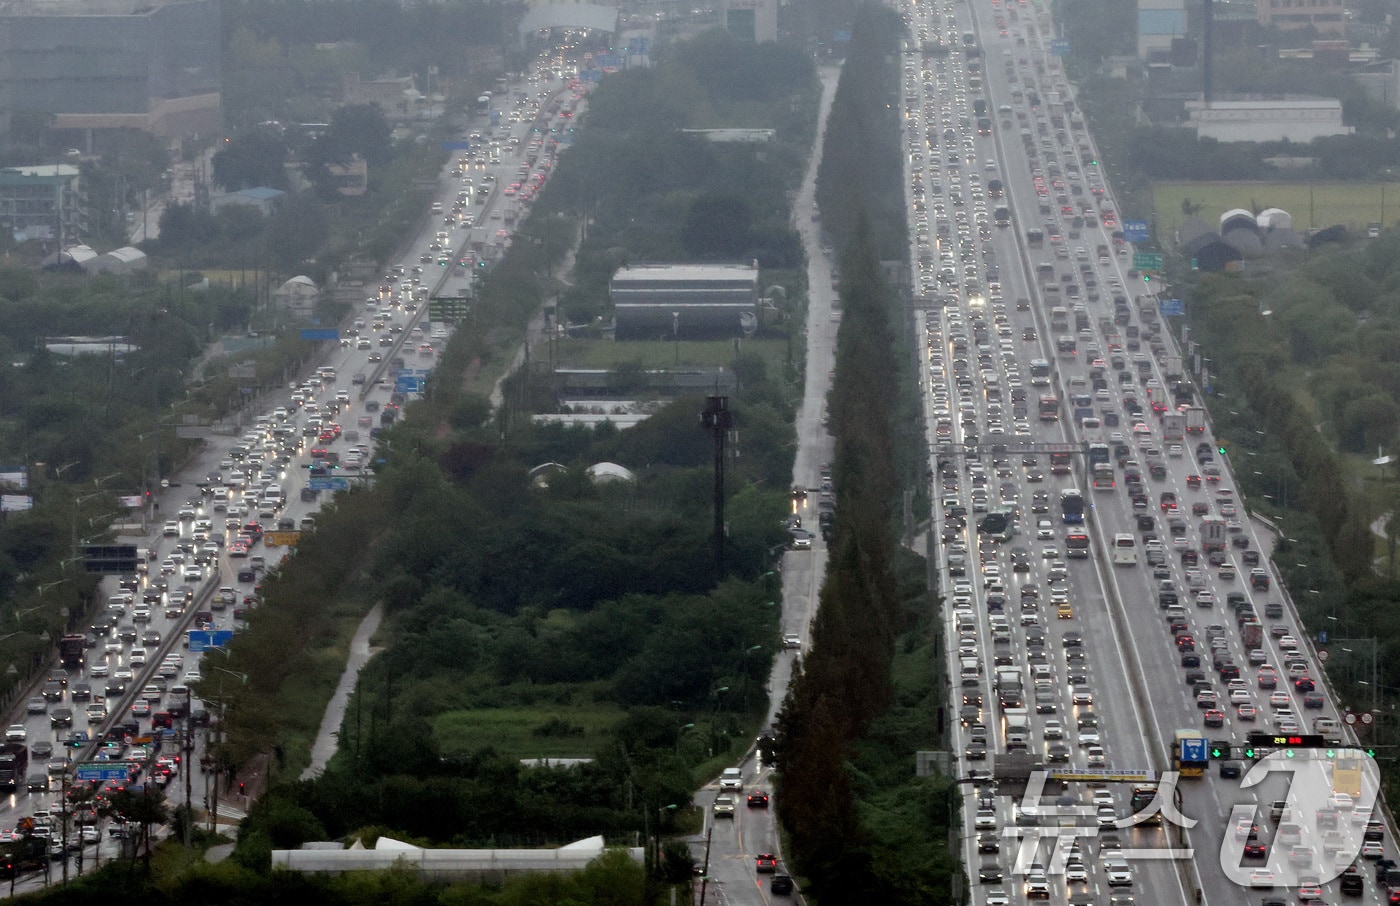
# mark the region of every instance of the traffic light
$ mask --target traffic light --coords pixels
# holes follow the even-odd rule
[[[1364,751],[1368,757],[1374,758],[1376,754],[1376,750],[1373,748],[1368,748]]]
[[[1251,746],[1247,746],[1244,750],[1244,754],[1247,759],[1253,759],[1255,756],[1255,749]]]
[[[1218,746],[1213,746],[1210,752],[1210,757],[1215,760],[1226,758],[1226,750],[1225,750]]]
[[[1232,746],[1230,740],[1218,740],[1211,740],[1211,747],[1209,751],[1209,757],[1213,760],[1230,759]]]
[[[1218,446],[1217,451],[1222,457],[1227,455],[1227,448],[1223,443]]]

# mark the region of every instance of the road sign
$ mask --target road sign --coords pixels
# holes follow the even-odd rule
[[[395,382],[395,391],[401,393],[415,393],[420,392],[422,385],[421,379],[415,376],[399,376]]]
[[[98,781],[103,782],[116,780],[124,781],[130,778],[131,766],[125,763],[102,762],[82,763],[75,766],[75,778],[80,781]]]
[[[602,73],[598,70],[583,70],[578,73],[580,81],[587,82],[600,82]]]
[[[833,33],[833,42],[838,43],[849,43],[851,40],[851,32],[848,30],[835,30]]]
[[[1157,777],[1154,771],[1130,769],[1109,769],[1076,768],[1069,770],[1052,770],[1048,772],[1048,779],[1067,781],[1094,782],[1135,782],[1142,783],[1155,781]]]
[[[620,56],[608,54],[609,55],[598,55],[595,59],[595,65],[599,68],[605,70],[613,70],[621,68],[623,64],[623,60]]]
[[[309,479],[309,486],[312,490],[323,491],[341,491],[348,490],[349,486],[349,479],[336,477],[329,478],[321,477]],[[283,533],[269,533],[272,534],[285,534]],[[291,543],[296,543],[294,538]]]
[[[335,341],[340,339],[340,333],[338,329],[304,329],[300,331],[300,339],[307,341]]]
[[[137,548],[133,545],[85,545],[83,549],[84,571],[91,574],[128,574],[137,572]]]
[[[1208,753],[1206,740],[1202,738],[1188,738],[1179,739],[1180,753],[1179,751],[1180,760],[1184,762],[1206,762]]]
[[[1180,317],[1184,315],[1184,302],[1180,299],[1161,299],[1158,304],[1159,310],[1159,314],[1163,317]]]
[[[233,635],[232,630],[196,630],[188,630],[189,650],[193,653],[203,652],[212,649],[225,647]]]
[[[1317,652],[1318,660],[1321,662],[1325,663],[1331,655],[1326,649],[1321,649]],[[1325,638],[1321,640],[1325,642]]]
[[[1069,39],[1061,38],[1056,39],[1052,39],[1050,43],[1050,51],[1052,55],[1062,57],[1069,55],[1070,51],[1070,43]]]
[[[1129,242],[1142,243],[1149,241],[1149,229],[1148,222],[1143,220],[1123,220],[1122,225],[1124,239]]]
[[[1357,717],[1355,713],[1349,710],[1344,713],[1343,719],[1346,724],[1353,727],[1357,721]]]
[[[1363,725],[1369,726],[1374,720],[1374,716],[1368,711],[1361,714],[1359,719]]]
[[[1162,270],[1164,263],[1163,257],[1160,253],[1140,252],[1136,252],[1133,256],[1133,268],[1140,271],[1158,271]]]
[[[429,299],[429,319],[435,321],[462,320],[469,316],[471,308],[471,298],[463,296],[440,296]]]
[[[300,532],[296,531],[274,531],[272,532],[266,532],[263,537],[264,544],[269,547],[287,546],[290,547],[295,545],[299,539]]]
[[[442,150],[450,152],[455,151],[471,151],[471,143],[466,140],[457,140],[455,141],[445,141],[441,143]]]

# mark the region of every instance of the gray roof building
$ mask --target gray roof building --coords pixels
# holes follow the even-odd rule
[[[750,265],[725,264],[703,265],[694,264],[644,265],[621,268],[610,282],[610,294],[614,304],[617,339],[703,339],[752,334],[757,328],[758,266],[756,261]]]

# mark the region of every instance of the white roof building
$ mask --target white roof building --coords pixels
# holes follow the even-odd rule
[[[1208,107],[1200,101],[1187,102],[1188,125],[1196,130],[1198,137],[1215,139],[1222,142],[1266,142],[1287,141],[1306,144],[1317,138],[1352,134],[1353,128],[1343,125],[1341,101],[1335,98],[1309,97],[1286,97],[1269,99],[1234,99],[1212,101]]]

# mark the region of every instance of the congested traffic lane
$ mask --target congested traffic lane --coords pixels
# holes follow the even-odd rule
[[[1023,169],[1007,164],[1022,148],[1014,147],[1016,143],[1007,143],[1007,141],[1001,141],[1002,148],[1009,148],[1009,153],[1002,154],[1002,162],[1008,165],[1002,169],[1009,174],[1008,181],[1012,183],[1025,181],[1027,169]],[[1169,738],[1173,725],[1184,725],[1184,727],[1190,727],[1191,723],[1187,718],[1194,717],[1194,720],[1200,720],[1198,714],[1191,714],[1189,710],[1184,709],[1176,710],[1176,717],[1172,716],[1158,722],[1163,725],[1159,730],[1162,734]],[[1123,274],[1121,274],[1121,264],[1115,260],[1109,260],[1109,262],[1100,262],[1098,267],[1099,273],[1099,284],[1105,284],[1105,270],[1117,277],[1120,282],[1120,287],[1123,280]],[[1048,87],[1033,78],[1029,78],[1025,82],[1027,88],[1035,81],[1035,87],[1039,89],[1042,95],[1047,95],[1054,88],[1063,88],[1064,95],[1068,98],[1068,85],[1062,85],[1057,83]],[[1092,145],[1086,136],[1075,136],[1070,142],[1078,145],[1078,150],[1085,154],[1085,164],[1088,164],[1093,159],[1088,157],[1088,153],[1092,150]],[[1107,520],[1102,520],[1106,525],[1098,525],[1100,539],[1107,539],[1115,529],[1123,529],[1123,531],[1131,531],[1131,527],[1123,527],[1123,525],[1107,525]],[[1066,147],[1064,141],[1057,141],[1041,140],[1039,146],[1040,150],[1050,150],[1050,148],[1054,148],[1061,153],[1065,151],[1070,151],[1070,148]],[[1031,211],[1036,210],[1036,197],[1025,192],[1025,196],[1021,197],[1021,203],[1018,207],[1023,211]],[[1100,228],[1100,236],[1093,239],[1086,237],[1074,237],[1074,235],[1070,234],[1071,239],[1079,239],[1090,243],[1089,248],[1093,248],[1093,242],[1108,242],[1113,238],[1107,235],[1107,231]],[[1044,329],[1043,320],[1035,326],[1039,326],[1040,342],[1044,343],[1049,335],[1049,330]],[[1120,589],[1117,598],[1121,601],[1128,598],[1133,598],[1137,593],[1137,589],[1132,592],[1125,591]],[[1159,675],[1168,675],[1180,670],[1172,665],[1168,664],[1165,674],[1162,674],[1162,667],[1154,667]],[[1239,647],[1239,640],[1232,637],[1228,644],[1235,650],[1236,655],[1243,653],[1243,649]],[[1135,642],[1135,634],[1131,633],[1126,635],[1127,643],[1123,648],[1130,648],[1135,651],[1134,640]],[[1152,366],[1152,373],[1156,378],[1161,379],[1161,362]],[[1012,34],[1001,34],[1002,38],[1008,38],[1007,44],[1011,43],[1012,38],[1019,38],[1015,33],[1015,29],[1012,29]],[[1127,619],[1138,619],[1138,611],[1127,613]],[[1214,800],[1225,801],[1225,798],[1212,791]],[[998,67],[992,66],[988,66],[988,71],[993,74],[998,73]],[[1281,654],[1278,650],[1270,650],[1270,655],[1276,658]],[[994,63],[997,57],[992,53],[988,53],[988,60]],[[1186,506],[1186,499],[1180,491],[1177,495],[1183,502],[1183,506]],[[1204,781],[1203,786],[1212,786],[1214,779]],[[1211,840],[1212,851],[1217,851],[1219,848],[1214,846],[1215,840]],[[1128,569],[1125,566],[1124,569],[1117,570],[1117,573],[1127,573]],[[983,9],[983,13],[987,15],[993,15],[990,10]],[[1072,371],[1072,367],[1070,370],[1061,370],[1061,378],[1065,378],[1065,371]],[[1029,272],[1032,263],[1028,262],[1026,266],[1026,272]],[[1227,618],[1222,618],[1220,622],[1225,623],[1232,622]],[[1056,189],[1063,189],[1063,182],[1059,182]],[[1118,398],[1113,398],[1113,402],[1120,403],[1124,401]],[[1041,300],[1034,295],[1030,295],[1030,299],[1035,297],[1038,305]],[[1217,592],[1219,598],[1224,598],[1224,592]],[[1061,380],[1061,392],[1064,392],[1064,382]],[[1211,828],[1219,828],[1219,823],[1215,823]],[[1169,648],[1168,648],[1169,654],[1177,654]],[[1099,507],[1099,514],[1103,514],[1103,508]],[[1032,35],[1032,43],[1035,43],[1035,35]],[[1068,227],[1068,224],[1056,224],[1064,227]],[[1096,524],[1101,520],[1090,520]],[[1044,154],[1044,157],[1050,158],[1050,154]],[[1243,576],[1243,570],[1239,570],[1240,576]],[[1108,267],[1102,267],[1103,263],[1107,263]],[[1192,700],[1186,704],[1194,704],[1194,700]],[[1155,594],[1154,597],[1148,598],[1155,602]],[[1180,476],[1172,476],[1172,478],[1180,478]],[[977,160],[980,160],[980,155],[977,155]],[[1014,195],[1019,197],[1019,193],[1014,193]],[[1048,247],[1045,252],[1050,252]],[[1124,409],[1119,409],[1120,414]],[[1067,256],[1061,256],[1061,258],[1067,258]],[[1041,314],[1038,310],[1035,314]],[[1081,340],[1085,336],[1081,334]],[[1145,570],[1142,570],[1142,574],[1145,574]],[[1186,711],[1183,717],[1182,711]],[[1215,885],[1207,885],[1208,888]],[[1008,66],[1008,70],[1013,68]],[[1056,148],[1056,144],[1061,147]],[[1067,228],[1063,232],[1068,232]],[[1054,357],[1046,356],[1052,359]],[[1165,386],[1165,380],[1162,385]],[[1085,487],[1088,486],[1085,481]],[[1151,668],[1148,673],[1151,674]],[[985,30],[982,34],[986,34]],[[1015,175],[1019,173],[1021,176]],[[1150,587],[1148,591],[1152,591]],[[1181,720],[1177,720],[1177,716]],[[1233,630],[1233,627],[1228,628]]]
[[[1124,632],[1120,627],[1091,634],[1091,649],[1116,652],[1130,652],[1135,660],[1142,661],[1142,655],[1136,642],[1138,638],[1136,630],[1141,622],[1141,611],[1123,609],[1123,600],[1151,601],[1155,605],[1155,586],[1148,587],[1145,568],[1124,566],[1115,571],[1108,566],[1105,558],[1101,556],[1094,561],[1082,565],[1074,564],[1071,568],[1070,586],[1081,600],[1075,605],[1082,609],[1086,593],[1090,596],[1089,605],[1096,608],[1102,603],[1105,616],[1111,616],[1121,609],[1122,622],[1132,625],[1134,631]],[[1007,174],[1007,186],[1013,200],[1012,205],[1020,212],[1040,212],[1039,201],[1042,192],[1047,192],[1049,185],[1033,185],[1026,177],[1037,162],[1028,160],[1014,161],[1023,149],[1014,146],[1014,142],[1000,141],[1000,134],[996,143],[1003,151],[998,155],[1003,173]],[[1077,158],[1073,166],[1066,162],[1065,167],[1073,174],[1082,173],[1078,160],[1081,154],[1086,167],[1091,165],[1091,144],[1085,135],[1075,136],[1067,141],[1056,136],[1043,138],[1037,142],[1033,132],[1025,150],[1035,149],[1042,152],[1044,160],[1052,166],[1050,180],[1054,182],[1056,191],[1068,192],[1062,179],[1063,171],[1056,173],[1059,165],[1053,162],[1052,153],[1057,157],[1062,153],[1067,162],[1071,157]],[[1139,733],[1131,733],[1144,743],[1143,753],[1147,757],[1135,767],[1161,762],[1164,745],[1159,741],[1162,736],[1170,740],[1174,727],[1189,726],[1200,720],[1199,712],[1193,712],[1188,706],[1195,706],[1195,699],[1179,702],[1180,708],[1169,709],[1170,713],[1158,717],[1149,727],[1156,725],[1158,730],[1158,740],[1142,740]],[[1002,282],[1006,284],[1008,272],[1028,276],[1034,272],[1035,262],[1030,261],[1019,246],[1019,227],[1016,233],[1011,234],[998,244],[1003,246],[1001,261],[1002,267]],[[1111,249],[1112,236],[1103,225],[1090,224],[1087,236],[1082,224],[1071,225],[1056,215],[1047,225],[1057,227],[1061,236],[1067,235],[1070,239],[1088,243],[1090,248],[1100,244]],[[1099,543],[1099,551],[1102,556],[1103,542],[1118,531],[1129,532],[1138,530],[1135,524],[1131,525],[1109,518],[1115,512],[1126,520],[1127,511],[1101,507],[1091,515],[1090,522],[1097,532]],[[1028,285],[1038,291],[1027,293],[1026,299],[1036,299],[1036,304],[1026,318],[1018,314],[1017,320],[1028,320],[1028,325],[1037,329],[1041,353],[1051,360],[1056,360],[1047,344],[1050,333],[1046,326],[1042,307],[1044,303],[1035,281],[1027,280]],[[1089,267],[1080,269],[1082,273],[1097,272],[1098,283],[1113,288],[1115,278],[1120,289],[1125,283],[1121,265],[1115,256],[1107,261],[1101,260]],[[1180,675],[1180,667],[1163,654],[1174,655],[1178,652],[1169,647],[1159,647],[1151,650],[1152,665],[1144,668],[1149,675],[1163,677],[1175,674]],[[1065,98],[1069,96],[1068,86],[1057,82],[1043,84],[1027,71],[1020,74],[1028,77],[1025,81],[1028,96],[1033,86],[1044,96],[1055,97],[1050,93],[1058,88]],[[956,130],[950,128],[943,134],[943,138],[960,144],[962,148],[970,153],[966,156],[966,163],[981,162],[984,158],[978,149],[977,140],[967,143],[965,138],[960,142]],[[1078,370],[1076,360],[1072,358],[1057,368],[1061,395],[1068,400],[1065,390],[1068,378]],[[1223,822],[1215,821],[1205,834],[1208,838],[1207,844],[1211,852],[1218,852],[1219,833],[1211,833],[1223,828]],[[1021,46],[1022,34],[1014,28],[1009,30],[997,29],[998,37],[1005,38],[1008,45],[1015,41],[1017,46]],[[1080,279],[1080,275],[1074,275],[1071,269],[1052,264],[1052,280],[1064,275],[1066,282]],[[1230,640],[1226,643],[1238,655],[1244,654],[1238,639],[1231,635],[1232,626],[1222,626],[1222,635]],[[1144,700],[1145,710],[1152,711],[1157,704],[1151,696],[1144,695],[1144,691],[1140,684],[1136,684],[1131,691]],[[1110,391],[1107,395],[1108,401],[1120,407],[1116,411],[1121,414],[1125,411],[1124,402],[1121,392]],[[1102,342],[1107,338],[1094,335],[1092,329],[1079,334],[1081,341]],[[1229,791],[1211,790],[1214,801],[1228,801]],[[1043,37],[1032,33],[1027,44],[1040,45],[1036,50],[1043,51]],[[964,163],[961,152],[948,156],[949,170],[953,171],[952,162]],[[951,185],[964,182],[960,177],[952,177],[952,173],[942,173],[942,177]],[[1095,597],[1096,585],[1098,589],[1105,587],[1113,588],[1114,594]],[[1113,574],[1135,573],[1139,578],[1134,581],[1116,581],[1122,576]],[[1145,423],[1145,431],[1157,444],[1162,443],[1150,425]],[[1160,363],[1152,365],[1151,375],[1161,381],[1162,377]],[[1117,696],[1109,696],[1116,702],[1132,702],[1134,695]],[[1132,722],[1114,721],[1120,726],[1136,727],[1142,725],[1141,719]],[[921,156],[911,144],[911,161],[919,164]],[[942,35],[945,45],[955,44],[955,34]],[[980,8],[985,17],[993,17],[996,3],[990,8]],[[1219,883],[1206,883],[1206,895],[1220,887]],[[1099,580],[1095,574],[1101,570],[1109,572],[1106,582]],[[1212,777],[1200,783],[1204,786],[1211,787],[1216,786],[1216,778]],[[1088,488],[1087,476],[1082,473],[1079,482],[1084,488]],[[913,206],[917,212],[923,197],[917,195]],[[1056,255],[1056,260],[1063,261],[1070,256],[1062,252]],[[1276,657],[1281,653],[1270,648],[1267,655]],[[1008,261],[1017,262],[1021,267],[1006,267]],[[960,197],[953,205],[961,206],[967,202]],[[1187,499],[1179,490],[1178,495],[1185,507]],[[1106,194],[1107,187],[1100,183],[1097,190]],[[988,53],[989,62],[997,60],[996,54]],[[998,72],[998,68],[989,65],[988,70],[994,74]],[[1119,750],[1112,753],[1117,757],[1125,753]],[[946,117],[943,126],[953,126]],[[1050,132],[1037,122],[1036,126],[1046,132]],[[1026,123],[1033,123],[1029,113],[1026,118]],[[1009,71],[1017,68],[1014,64],[1005,68]],[[1055,202],[1069,202],[1068,196]],[[1223,625],[1231,621],[1227,618],[1221,618]],[[1010,45],[1005,50],[1012,54],[1022,51],[1010,51]],[[1080,231],[1078,236],[1071,232],[1071,228]],[[983,634],[980,643],[985,646],[986,640]],[[994,160],[988,163],[989,169],[996,164]],[[1106,625],[1095,620],[1096,627]],[[1180,475],[1169,475],[1168,478],[1180,478]],[[1217,592],[1222,601],[1225,593]],[[968,121],[964,118],[961,125],[966,126]],[[922,128],[917,131],[922,135],[926,130]],[[943,101],[949,100],[944,91]],[[946,193],[944,200],[952,201]],[[953,9],[947,9],[946,13],[954,13]],[[935,155],[930,154],[928,159],[933,160]],[[1226,582],[1217,575],[1212,577]],[[926,39],[921,33],[920,42]],[[1164,640],[1171,638],[1164,633]],[[1053,65],[1047,68],[1053,73]],[[1043,115],[1035,119],[1043,121]],[[1083,176],[1079,176],[1081,188]],[[1101,681],[1096,680],[1094,685],[1099,685]],[[967,113],[965,105],[961,112]],[[930,139],[930,148],[935,143]],[[916,246],[916,255],[921,250]],[[959,194],[963,187],[958,185]],[[930,136],[934,130],[928,129]],[[1012,285],[1016,278],[1011,277]],[[1141,675],[1134,671],[1132,675]],[[1046,178],[1041,176],[1039,182]],[[1068,272],[1061,274],[1062,269]],[[917,221],[913,226],[917,229]]]
[[[1198,644],[1204,648],[1207,623],[1222,627],[1227,650],[1248,678],[1245,685],[1252,687],[1261,662],[1280,667],[1293,651],[1281,647],[1289,639],[1305,640],[1293,619],[1291,608],[1280,607],[1276,616],[1268,603],[1279,604],[1281,592],[1277,587],[1254,589],[1246,579],[1251,564],[1243,562],[1246,550],[1259,550],[1253,526],[1245,518],[1231,530],[1227,569],[1205,569],[1203,590],[1215,596],[1210,607],[1195,607],[1190,622]],[[1198,514],[1236,519],[1244,504],[1230,492],[1228,469],[1221,482],[1210,482],[1209,464],[1194,461],[1197,442],[1209,453],[1215,446],[1208,432],[1186,438],[1174,455],[1158,423],[1147,437],[1159,450],[1166,448],[1167,475],[1152,484],[1151,510],[1157,510],[1156,494],[1165,489],[1174,493],[1187,520],[1186,540],[1200,549]],[[1334,703],[1324,697],[1304,705],[1305,687],[1284,692],[1283,698],[1291,705],[1292,716],[1272,703],[1266,705],[1263,692],[1232,692],[1241,697],[1227,705],[1225,688],[1218,689],[1224,726],[1210,729],[1206,735],[1242,743],[1251,729],[1312,732],[1319,716],[1338,726]],[[1203,782],[1205,796],[1187,796],[1188,807],[1195,803],[1213,820],[1203,821],[1193,840],[1198,849],[1218,854],[1230,802],[1243,798],[1236,782],[1211,772]],[[1153,709],[1158,711],[1157,737],[1169,741],[1175,728],[1198,726],[1203,714],[1193,690],[1183,682],[1152,694]],[[1144,567],[1115,570],[1120,599],[1130,620],[1157,607],[1157,579]],[[1148,676],[1184,676],[1178,651],[1164,629],[1161,642],[1132,634],[1126,636]],[[1267,628],[1258,657],[1252,661],[1242,641],[1235,615],[1225,605],[1230,594],[1242,595]],[[1115,534],[1137,532],[1136,518],[1120,507],[1096,509],[1104,540]],[[1218,859],[1196,860],[1205,871],[1205,894],[1229,897],[1237,890],[1215,872]],[[1175,548],[1167,549],[1168,575],[1184,595],[1188,584]],[[1160,355],[1152,361],[1151,375],[1163,389],[1170,386]],[[1317,662],[1306,649],[1298,653],[1309,677],[1319,677]],[[1123,254],[1107,263],[1112,274],[1123,280]],[[1111,243],[1113,236],[1101,224],[1092,242]],[[1078,138],[1080,150],[1092,147],[1086,134]],[[1269,573],[1260,579],[1272,586],[1274,577]],[[1206,657],[1206,673],[1210,674],[1210,657]],[[1141,459],[1143,443],[1134,451]],[[1156,706],[1172,702],[1176,708]],[[1068,85],[1059,85],[1067,97]],[[1158,534],[1166,538],[1159,521]],[[1202,595],[1199,605],[1211,600]],[[1341,735],[1330,728],[1327,735]]]
[[[98,593],[117,617],[112,626],[135,626],[137,638],[124,640],[104,621],[79,628],[93,639],[83,669],[53,673],[68,685],[58,696],[12,718],[11,735],[31,750],[30,773],[49,773],[49,760],[87,751],[63,746],[74,731],[94,737],[118,721],[136,719],[137,735],[122,733],[102,760],[144,760],[155,748],[145,753],[130,744],[151,734],[150,714],[179,707],[178,694],[151,694],[150,707],[132,705],[167,653],[181,657],[177,671],[163,681],[169,691],[199,676],[199,656],[186,650],[184,631],[198,610],[208,610],[207,628],[234,630],[265,569],[244,581],[239,572],[261,559],[272,569],[286,549],[270,548],[253,538],[246,556],[230,556],[230,544],[246,521],[259,522],[254,487],[277,484],[285,501],[262,522],[265,529],[309,530],[321,497],[302,498],[311,477],[312,449],[323,448],[340,456],[346,469],[328,474],[356,479],[366,476],[372,449],[370,435],[394,400],[390,384],[370,384],[363,399],[356,378],[406,345],[405,364],[429,369],[448,337],[446,325],[430,326],[416,296],[422,281],[408,278],[443,230],[440,218],[432,217],[399,266],[390,270],[384,290],[346,318],[341,344],[331,347],[322,364],[335,372],[313,377],[269,398],[265,416],[248,420],[248,434],[211,435],[182,475],[172,477],[153,514],[152,537],[142,543],[152,556],[129,601],[112,600],[122,591],[115,577],[104,580]],[[60,808],[62,761],[54,761],[52,789],[30,791],[23,777],[16,792],[0,801],[0,831],[18,828],[25,817]],[[184,564],[168,562],[180,546],[199,548],[204,535],[221,536],[218,553],[194,575],[182,576]],[[163,593],[154,601],[148,622],[133,622],[132,615],[153,583],[164,577],[171,591],[189,584],[192,598],[184,607],[165,609],[173,595]],[[531,143],[525,138],[490,166],[504,175],[520,172]],[[170,801],[184,801],[183,764],[142,779],[166,784]],[[438,204],[452,205],[461,193],[461,160],[451,161]],[[304,433],[312,409],[327,423],[341,426],[336,434]],[[546,78],[531,80],[545,98],[569,90],[566,82]],[[254,480],[232,480],[233,471],[259,472],[249,461],[262,457],[265,442],[267,472]],[[62,707],[73,709],[72,726],[53,726],[49,716]],[[531,165],[530,174],[547,172],[554,159],[553,149]],[[107,684],[131,669],[124,692],[107,693]],[[546,130],[560,130],[567,116],[542,119]],[[532,121],[511,117],[514,130],[528,132]],[[226,487],[229,497],[215,508],[216,487]],[[194,764],[200,761],[204,741],[197,734]],[[202,800],[206,793],[203,780],[194,784],[194,795]],[[250,448],[251,456],[233,457],[237,446]],[[490,219],[490,200],[477,209]],[[89,720],[88,706],[101,704],[106,714],[94,709]],[[275,436],[273,429],[286,429],[286,439]],[[207,706],[195,699],[194,710],[205,711]],[[249,512],[237,513],[248,497]],[[518,106],[533,113],[527,100]],[[409,287],[398,289],[401,275]]]

